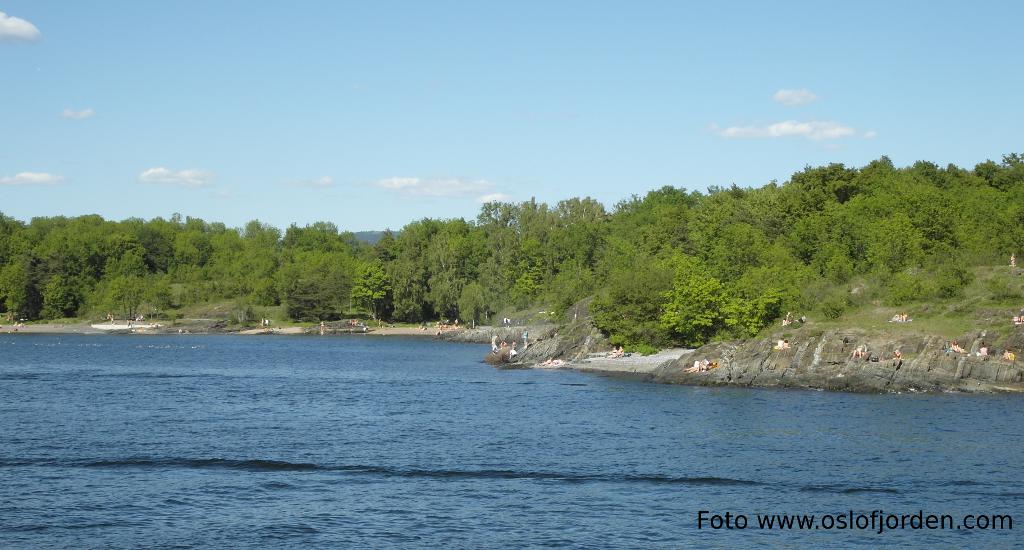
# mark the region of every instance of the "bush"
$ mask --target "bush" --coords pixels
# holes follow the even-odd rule
[[[627,346],[625,350],[632,353],[639,353],[640,355],[647,356],[652,355],[658,352],[658,348],[655,347],[648,344],[639,344],[632,346]]]
[[[903,305],[907,303],[924,299],[930,295],[928,286],[917,276],[906,273],[899,273],[894,275],[890,282],[889,299],[890,304],[896,306]]]
[[[826,318],[835,320],[842,316],[847,306],[847,302],[845,292],[835,292],[822,300],[821,307],[822,312]]]
[[[985,281],[985,288],[991,295],[994,300],[1016,300],[1024,297],[1024,293],[1021,292],[1020,286],[1012,281],[1008,280],[999,273]]]

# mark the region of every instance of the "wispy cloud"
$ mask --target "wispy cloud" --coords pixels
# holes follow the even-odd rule
[[[440,178],[426,179],[415,177],[394,177],[379,180],[374,184],[378,187],[394,191],[402,195],[426,197],[464,197],[491,191],[496,187],[492,183],[482,179],[476,180],[453,178]]]
[[[497,191],[495,183],[482,179],[444,178],[393,177],[376,181],[373,185],[407,197],[445,197],[450,198],[475,197],[478,202],[487,202],[491,200],[508,200],[509,196]]]
[[[88,108],[81,110],[77,111],[69,108],[67,108],[62,111],[60,115],[62,118],[80,120],[89,118],[93,116],[95,112],[92,108]]]
[[[316,188],[322,189],[334,186],[335,180],[329,176],[323,176],[318,178],[302,180],[299,180],[288,182],[288,185],[299,187]]]
[[[794,137],[801,137],[815,141],[835,139],[856,135],[856,129],[833,121],[809,121],[805,122],[789,120],[768,125],[734,126],[723,128],[712,125],[711,130],[719,136],[730,139],[764,139]]]
[[[40,31],[33,24],[26,20],[12,16],[0,11],[0,41],[6,40],[17,41],[33,41],[39,39],[41,35]]]
[[[214,176],[211,172],[200,170],[190,169],[175,171],[170,170],[164,167],[157,167],[145,170],[139,174],[138,180],[143,183],[155,183],[177,185],[190,188],[195,188],[208,186],[213,183]]]
[[[876,137],[877,137],[877,132],[873,130],[869,130],[864,133],[863,136],[866,139],[872,139]]]
[[[481,204],[485,203],[494,202],[507,202],[513,199],[510,195],[503,193],[491,193],[489,194],[483,195],[475,199]]]
[[[819,97],[808,89],[780,89],[773,94],[772,99],[777,102],[789,106],[799,106],[807,104],[817,100]]]
[[[64,177],[47,173],[21,172],[12,176],[0,177],[0,185],[42,186],[58,184],[64,181]]]

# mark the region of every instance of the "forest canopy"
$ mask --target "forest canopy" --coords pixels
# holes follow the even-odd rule
[[[626,346],[698,345],[720,336],[753,336],[787,311],[813,311],[835,319],[853,304],[852,285],[868,280],[876,298],[890,304],[955,297],[972,279],[971,265],[1000,263],[1024,244],[1024,155],[1012,154],[966,169],[923,162],[897,169],[886,156],[857,169],[838,164],[803,169],[782,186],[773,182],[759,188],[712,187],[705,193],[665,187],[623,200],[610,210],[593,198],[571,198],[552,205],[535,202],[484,204],[476,219],[421,219],[368,244],[326,222],[282,230],[254,220],[241,229],[193,218],[106,220],[99,216],[34,218],[26,223],[0,214],[0,313],[9,319],[102,318],[106,315],[172,317],[181,307],[227,299],[251,307],[280,307],[295,321],[331,320],[356,315],[411,323],[440,318],[484,322],[501,312],[538,308],[569,318],[584,299],[598,327]]]

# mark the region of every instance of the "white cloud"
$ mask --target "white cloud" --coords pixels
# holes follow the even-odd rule
[[[93,116],[96,112],[91,108],[87,108],[83,110],[77,111],[69,108],[65,108],[60,115],[62,118],[79,120],[89,118]]]
[[[317,188],[325,188],[332,187],[335,183],[333,178],[329,176],[322,176],[324,177],[306,180],[301,180],[290,182],[289,185],[300,187]]]
[[[807,104],[817,100],[818,98],[814,93],[806,89],[780,89],[773,94],[772,99],[777,102],[789,106],[799,106]]]
[[[20,185],[31,186],[52,185],[57,184],[63,181],[64,177],[46,173],[20,172],[12,176],[0,177],[0,185]]]
[[[477,198],[476,201],[482,204],[490,202],[508,202],[513,198],[509,195],[504,193],[491,193],[489,194],[483,195]]]
[[[723,138],[736,139],[802,137],[813,140],[824,140],[841,138],[857,134],[855,129],[833,121],[810,121],[806,122],[794,121],[784,121],[764,126],[735,126],[722,128],[712,125],[711,130]]]
[[[485,180],[474,180],[455,178],[442,178],[426,179],[414,177],[393,177],[375,181],[374,186],[393,191],[402,195],[417,197],[462,197],[489,193],[494,191],[495,185]]]
[[[173,171],[163,167],[149,168],[138,175],[138,181],[145,183],[161,183],[177,185],[192,188],[204,187],[212,184],[214,177],[212,173],[205,171],[193,169],[189,169],[177,171]]]
[[[5,40],[11,40],[34,41],[41,37],[40,31],[31,23],[21,18],[10,16],[0,10],[0,41]]]
[[[863,136],[866,139],[872,139],[876,137],[877,137],[877,132],[873,130],[871,130],[864,133]]]

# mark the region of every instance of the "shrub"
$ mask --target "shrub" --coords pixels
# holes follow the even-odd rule
[[[821,304],[821,309],[826,318],[831,319],[837,319],[843,315],[847,306],[847,302],[845,293],[835,292],[824,299]]]
[[[658,352],[658,348],[655,347],[648,344],[638,344],[633,346],[628,346],[625,348],[627,352],[638,353],[644,356],[652,355]]]
[[[919,277],[904,272],[894,275],[890,281],[889,298],[889,302],[893,305],[899,306],[907,303],[924,299],[930,294],[928,286]]]

